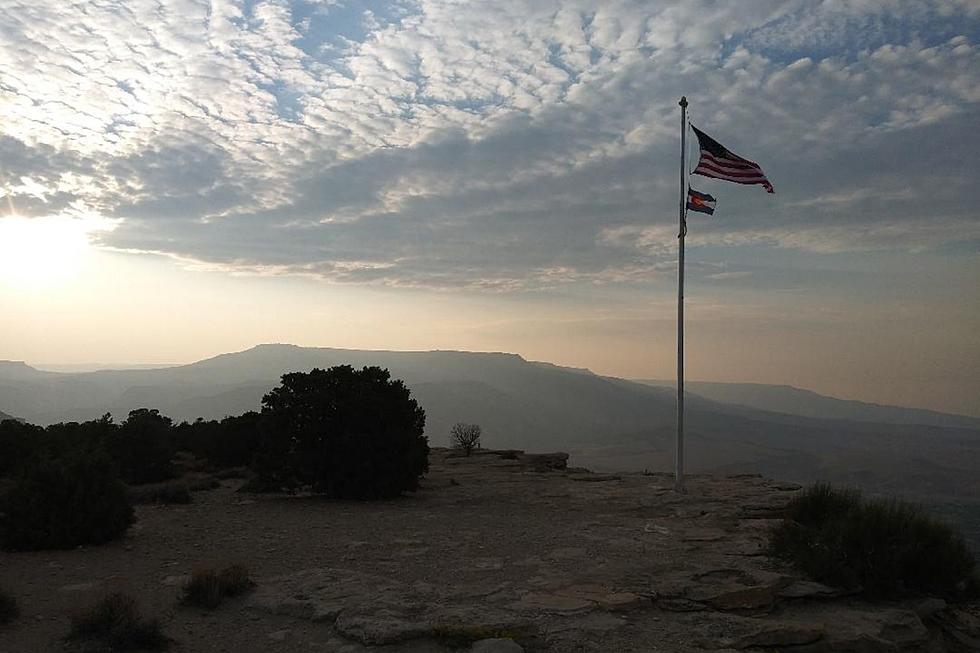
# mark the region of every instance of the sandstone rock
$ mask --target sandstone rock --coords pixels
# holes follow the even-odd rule
[[[512,640],[505,638],[493,638],[476,641],[472,646],[470,650],[471,653],[524,653],[524,648]]]
[[[844,593],[842,590],[818,583],[812,581],[800,580],[794,582],[778,591],[779,598],[799,599],[818,598],[831,598],[840,596]]]
[[[59,588],[59,591],[64,592],[88,592],[101,586],[100,582],[86,582],[76,584],[66,585]]]
[[[649,533],[655,533],[661,535],[670,535],[671,533],[670,529],[652,522],[647,522],[644,527],[644,532]]]
[[[617,481],[621,480],[621,476],[614,474],[606,474],[588,473],[586,474],[573,474],[569,476],[570,480],[581,482],[598,482]]]
[[[898,651],[920,651],[924,653],[934,650],[930,643],[932,637],[917,615],[909,610],[869,607],[865,608],[830,606],[810,616],[821,618],[825,629],[824,637],[818,641],[793,649],[795,653],[892,653]]]
[[[938,598],[927,598],[914,606],[913,610],[918,617],[923,620],[927,620],[947,608],[947,604],[945,600]]]
[[[422,637],[430,633],[430,627],[426,624],[418,623],[387,610],[380,610],[373,614],[352,614],[342,613],[337,619],[334,625],[337,631],[344,636],[365,645],[387,645]]]
[[[664,598],[656,601],[657,607],[665,611],[672,612],[699,612],[707,610],[705,604],[687,599],[679,598]]]
[[[680,535],[680,540],[684,542],[717,542],[728,538],[730,536],[725,532],[718,529],[690,529]]]
[[[554,452],[556,453],[532,454],[524,454],[520,459],[529,465],[532,469],[540,471],[555,470],[566,470],[569,454],[564,452]]]
[[[775,622],[763,625],[757,631],[739,638],[732,644],[736,649],[743,649],[753,647],[762,647],[760,648],[795,646],[810,644],[819,640],[824,636],[824,628],[801,624]]]
[[[908,646],[922,643],[930,637],[928,631],[917,614],[907,610],[889,610],[881,614],[880,622],[881,626],[878,633],[879,637],[900,646]]]
[[[773,489],[780,491],[796,491],[801,489],[803,487],[797,483],[774,481],[767,482],[767,486]]]
[[[785,583],[783,576],[759,569],[721,568],[695,575],[692,579],[693,583],[686,587],[683,592],[683,597],[706,604],[717,610],[741,612],[748,611],[769,610],[774,605],[777,593]]]
[[[584,558],[587,554],[587,550],[582,547],[562,547],[564,548],[555,549],[547,554],[547,558],[554,560],[562,560]]]
[[[481,570],[498,570],[503,568],[505,562],[500,558],[478,558],[473,561],[473,568]]]
[[[161,580],[161,585],[166,586],[182,586],[191,580],[191,575],[187,574],[182,574],[180,575],[168,575]]]
[[[550,633],[573,632],[580,635],[576,639],[584,639],[588,632],[606,632],[615,630],[622,627],[628,623],[626,619],[621,616],[602,612],[592,612],[585,615],[577,616],[572,620],[566,620],[565,623],[557,624],[549,628]]]
[[[574,596],[569,596],[540,592],[529,592],[522,597],[517,605],[518,609],[527,609],[558,613],[569,614],[585,612],[593,608],[594,604],[590,600]]]
[[[717,610],[728,611],[741,611],[771,608],[775,600],[775,588],[771,586],[760,586],[722,592],[704,599],[706,603]]]

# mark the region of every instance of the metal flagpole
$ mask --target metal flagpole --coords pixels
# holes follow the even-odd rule
[[[688,104],[685,95],[678,101],[681,108],[681,155],[680,178],[679,223],[678,296],[677,368],[677,428],[675,462],[675,492],[685,492],[684,481],[684,327],[684,266],[686,226],[686,142],[687,120],[686,111]]]

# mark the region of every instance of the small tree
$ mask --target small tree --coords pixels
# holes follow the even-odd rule
[[[450,436],[452,447],[464,451],[466,456],[469,456],[474,448],[480,448],[481,428],[479,425],[462,423],[455,424],[451,429]]]
[[[309,373],[284,374],[280,385],[263,398],[262,424],[253,467],[264,481],[309,484],[315,492],[336,498],[386,498],[417,489],[420,476],[428,470],[428,444],[424,434],[425,415],[401,380],[392,380],[388,371],[377,367],[366,367],[360,370],[344,365],[325,370],[314,369]]]
[[[130,412],[127,419],[116,429],[112,431],[107,446],[109,453],[118,463],[124,479],[129,483],[138,484],[157,482],[173,478],[174,472],[172,461],[176,448],[171,419],[160,414],[158,410],[142,408]]]

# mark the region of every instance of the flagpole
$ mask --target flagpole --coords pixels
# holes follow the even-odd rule
[[[684,479],[684,268],[686,225],[686,140],[687,124],[686,111],[688,104],[685,95],[678,101],[681,108],[681,154],[680,177],[679,223],[678,294],[677,369],[677,427],[675,461],[675,491],[681,493],[685,492]]]

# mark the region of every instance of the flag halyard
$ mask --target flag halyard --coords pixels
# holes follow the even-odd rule
[[[772,185],[761,168],[758,164],[735,154],[691,124],[691,128],[699,140],[700,158],[697,166],[692,173],[741,184],[762,185],[769,194],[774,192]]]

